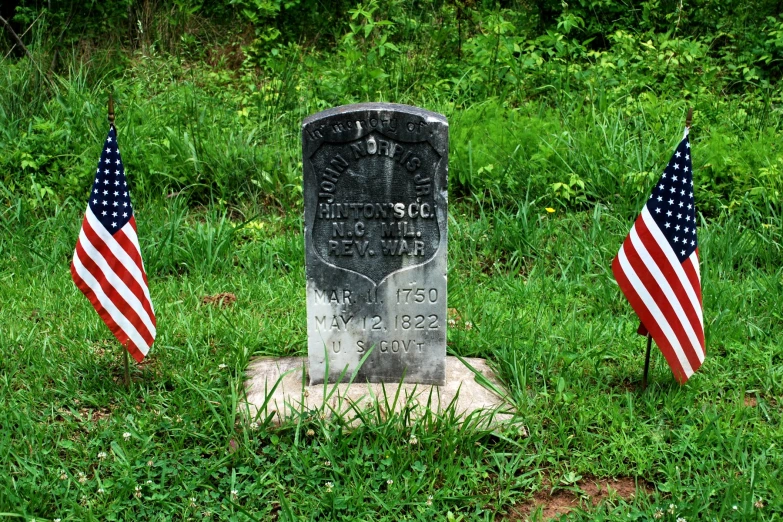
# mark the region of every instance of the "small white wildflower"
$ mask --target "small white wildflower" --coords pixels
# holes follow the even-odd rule
[[[152,480],[148,480],[147,479],[146,484],[150,485],[154,483],[153,482]]]
[[[189,500],[189,506],[192,507],[196,507],[196,498],[194,497],[190,497]]]
[[[147,466],[149,467],[153,467],[154,465],[154,464],[153,460],[148,460],[147,462]]]
[[[103,488],[99,488],[97,491],[98,494],[102,494],[106,492],[105,491]]]
[[[308,429],[306,433],[307,436],[310,437],[314,436],[315,434],[314,430],[312,429]]]
[[[331,464],[330,460],[326,460],[324,463],[324,464],[326,467],[330,467],[331,465]]]
[[[473,326],[473,323],[469,321],[466,321],[465,324],[465,329],[468,330],[472,330]]]
[[[227,364],[222,363],[220,364],[219,364],[218,368],[222,370],[223,369],[227,368]]]
[[[386,482],[387,486],[391,486],[393,484],[393,480],[392,479],[388,479]]]
[[[255,431],[256,430],[257,430],[259,426],[257,422],[252,422],[250,425],[250,429]]]
[[[733,505],[732,508],[735,512],[736,511],[738,510],[738,506],[737,505]]]
[[[55,522],[61,522],[61,519],[60,518],[56,518],[52,521]]]
[[[671,503],[668,508],[668,512],[673,515],[676,509],[676,505],[672,503]]]
[[[757,508],[760,509],[764,508],[765,505],[762,498],[759,498],[759,499],[755,501],[753,505]]]
[[[87,480],[86,474],[83,472],[79,472],[78,475],[79,475],[78,482],[84,484]]]
[[[432,495],[428,495],[426,502],[427,507],[432,505],[433,496]]]
[[[65,471],[66,470],[61,470],[60,473],[59,479],[61,480],[65,480],[67,479],[67,475]]]
[[[97,456],[99,460],[103,460],[107,457],[107,453],[103,451],[102,451],[98,453]]]
[[[143,497],[142,496],[142,492],[141,489],[142,489],[140,485],[136,485],[135,488],[134,497],[139,498]]]
[[[677,522],[687,522],[685,518],[683,517],[678,517],[676,521]]]
[[[124,440],[129,440],[131,436],[131,433],[129,432],[124,432],[123,435]]]
[[[236,499],[238,495],[238,491],[236,490],[231,490],[231,497],[235,499]]]
[[[330,481],[325,483],[326,490],[327,492],[331,492],[333,488],[333,483]]]
[[[456,327],[456,321],[453,319],[449,319],[448,322],[448,326],[451,327]]]
[[[183,420],[181,416],[179,415],[177,415],[175,419],[176,422],[179,423],[183,422]]]
[[[412,445],[416,445],[418,444],[418,440],[416,436],[417,435],[412,435],[409,440],[409,444]]]
[[[659,509],[653,514],[653,518],[656,519],[661,519],[663,516],[663,510]]]

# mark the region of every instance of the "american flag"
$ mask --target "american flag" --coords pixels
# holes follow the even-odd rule
[[[692,164],[688,129],[657,183],[649,199],[625,240],[612,264],[613,273],[622,291],[639,317],[643,326],[652,337],[664,355],[676,379],[682,384],[699,368],[705,358],[705,347],[695,205],[694,201]]]
[[[72,277],[77,286],[90,301],[104,322],[118,340],[139,363],[148,352],[156,336],[156,321],[148,289],[147,279],[142,262],[133,209],[124,169],[117,143],[116,130],[112,123],[105,142],[71,266]]]

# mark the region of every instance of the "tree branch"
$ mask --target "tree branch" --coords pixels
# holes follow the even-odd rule
[[[0,15],[0,21],[6,28],[15,42],[16,42],[29,58],[34,62],[33,56],[32,55],[23,43],[19,37],[8,22]]]

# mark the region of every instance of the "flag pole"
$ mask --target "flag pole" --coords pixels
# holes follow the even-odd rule
[[[111,92],[109,93],[108,106],[108,120],[110,124],[110,125],[114,125],[115,118],[114,107],[113,96]]]
[[[650,361],[652,340],[651,334],[647,333],[647,345],[642,383],[642,390],[646,389],[648,384],[648,377]]]
[[[129,355],[127,348],[123,346],[124,358],[124,379],[126,387],[130,387],[130,382]],[[113,126],[115,121],[115,117],[113,96],[110,90],[108,101],[108,120],[111,126]]]

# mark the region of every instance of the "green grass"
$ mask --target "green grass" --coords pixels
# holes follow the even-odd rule
[[[586,502],[567,516],[574,520],[693,520],[783,520],[783,220],[783,116],[779,84],[753,80],[753,69],[703,52],[706,43],[666,33],[647,41],[639,35],[612,31],[610,47],[595,53],[558,31],[537,38],[497,26],[511,11],[486,12],[460,34],[461,56],[454,58],[451,26],[455,18],[447,1],[443,20],[413,13],[410,6],[366,18],[351,39],[275,46],[257,39],[237,53],[244,22],[213,42],[183,28],[182,50],[141,41],[142,52],[106,47],[61,53],[58,68],[38,70],[28,59],[2,58],[0,70],[0,518],[83,520],[512,520],[537,497],[577,491],[579,480],[629,478],[639,484],[635,498],[612,495],[598,507]],[[453,419],[453,410],[412,421],[404,411],[349,429],[348,420],[310,411],[281,427],[243,418],[243,375],[252,356],[304,355],[306,349],[300,129],[302,117],[332,106],[361,101],[407,102],[446,114],[450,123],[449,307],[455,323],[448,333],[449,354],[488,358],[518,411],[518,424],[489,430]],[[645,344],[635,332],[638,322],[611,276],[610,263],[679,137],[688,105],[696,108],[692,134],[707,343],[707,362],[685,386],[677,385],[660,353],[654,350],[650,388],[640,389]],[[134,369],[132,387],[122,386],[122,351],[70,278],[68,269],[105,126],[107,91],[114,91],[120,144],[133,192],[159,334],[149,359]],[[52,63],[51,42],[36,28],[27,43],[39,65]],[[203,296],[233,292],[238,301],[226,309],[202,303]],[[402,51],[375,55],[387,27]]]
[[[228,212],[219,205],[191,210],[174,198],[138,205],[139,230],[160,332],[147,363],[135,369],[132,387],[123,387],[121,349],[70,280],[68,268],[83,206],[69,202],[44,215],[33,213],[21,199],[0,213],[0,509],[25,519],[111,520],[221,519],[236,520],[497,520],[531,499],[535,491],[572,488],[577,477],[632,477],[643,487],[634,499],[618,498],[570,513],[574,520],[651,520],[659,508],[667,520],[780,520],[783,515],[783,462],[781,410],[783,395],[783,259],[780,220],[760,223],[732,218],[703,222],[700,234],[708,358],[700,371],[683,387],[676,384],[661,355],[655,350],[649,390],[639,390],[645,341],[634,333],[638,322],[613,281],[609,265],[632,221],[603,206],[582,212],[545,212],[545,201],[521,201],[513,207],[465,202],[451,206],[448,303],[460,316],[449,332],[449,353],[488,358],[508,390],[529,437],[514,426],[493,431],[461,425],[447,414],[415,420],[397,414],[350,430],[343,420],[310,412],[280,427],[242,420],[243,372],[252,356],[306,353],[302,224],[297,212],[273,213],[248,205]],[[234,292],[238,302],[225,309],[200,303],[203,295]]]

